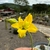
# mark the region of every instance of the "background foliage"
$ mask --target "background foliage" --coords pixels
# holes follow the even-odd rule
[[[32,6],[28,5],[23,6],[21,5],[10,3],[2,3],[4,4],[0,4],[0,11],[2,9],[11,8],[15,10],[13,11],[20,12],[28,12],[39,13],[37,14],[42,13],[46,13],[50,14],[50,5],[42,4],[33,4]]]

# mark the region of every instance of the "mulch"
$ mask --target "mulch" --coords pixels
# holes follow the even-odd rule
[[[8,29],[6,31],[5,27],[5,23],[4,22],[0,22],[0,50],[14,50],[15,48],[22,47],[31,47],[29,34],[27,32],[27,36],[24,38],[20,39],[17,34],[13,34],[13,32],[9,32],[13,30],[9,30],[10,27],[8,23]],[[32,33],[33,43],[33,45],[37,43],[42,42],[48,43],[47,38],[45,38],[45,35],[39,31],[36,33]]]

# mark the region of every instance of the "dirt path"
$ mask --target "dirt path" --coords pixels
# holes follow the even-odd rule
[[[38,28],[40,32],[41,32],[50,37],[50,27],[48,26],[41,25],[39,24],[35,24]]]

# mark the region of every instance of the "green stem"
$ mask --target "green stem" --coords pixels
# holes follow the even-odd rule
[[[5,18],[5,28],[7,31],[7,22]]]
[[[30,37],[31,45],[31,50],[33,50],[33,41],[31,33],[29,33]]]

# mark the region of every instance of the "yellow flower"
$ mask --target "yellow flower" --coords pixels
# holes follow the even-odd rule
[[[20,34],[18,34],[21,38],[26,36],[26,32],[28,32],[26,31],[36,33],[38,30],[36,26],[32,23],[33,19],[31,14],[29,12],[28,16],[25,16],[27,17],[23,20],[20,16],[18,19],[18,22],[11,25],[11,27],[19,29],[16,31]]]

